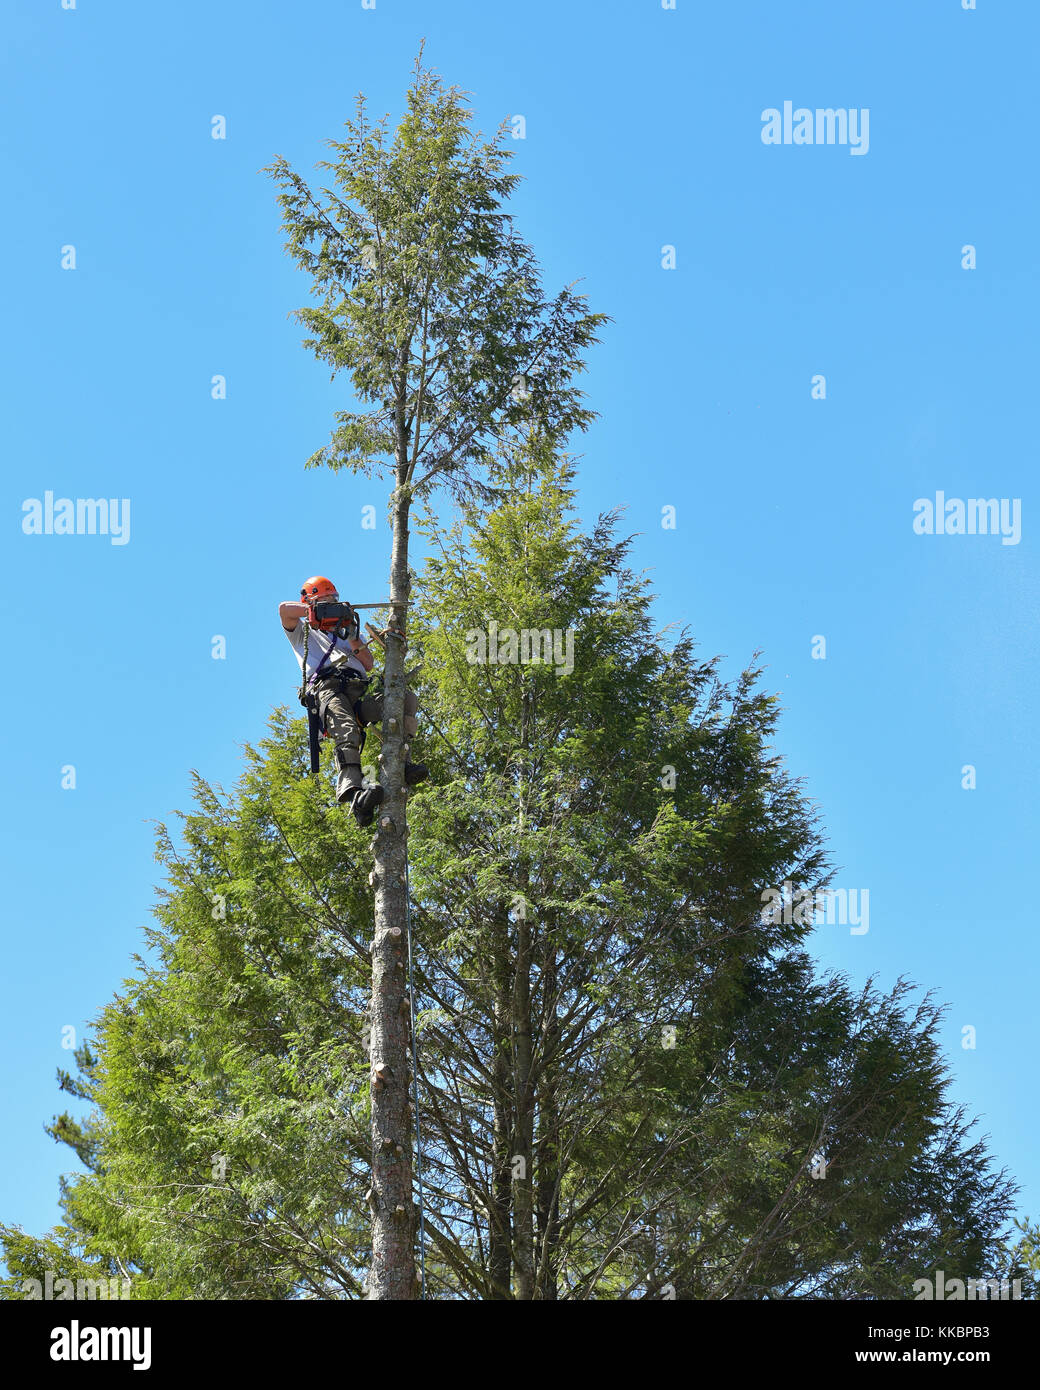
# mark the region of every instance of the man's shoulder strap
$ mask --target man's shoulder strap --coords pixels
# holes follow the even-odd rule
[[[310,678],[311,682],[317,679],[323,668],[337,646],[337,634],[333,632],[331,642],[321,659],[313,674]]]

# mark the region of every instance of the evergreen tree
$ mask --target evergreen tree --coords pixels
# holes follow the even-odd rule
[[[408,558],[410,508],[442,483],[458,496],[483,490],[482,472],[501,433],[531,422],[562,437],[590,420],[574,381],[600,321],[570,289],[545,297],[536,261],[502,209],[519,177],[506,171],[505,123],[491,141],[474,132],[464,95],[422,67],[420,54],[404,117],[391,140],[386,122],[371,124],[362,98],[345,140],[328,142],[336,158],[319,166],[332,172],[336,188],[315,193],[282,157],[269,170],[279,183],[288,250],[311,278],[319,304],[296,315],[314,335],[306,344],[336,372],[346,370],[365,412],[340,411],[330,444],[313,455],[309,464],[369,473],[380,468],[389,474],[392,539],[383,695],[382,783],[385,795],[374,840],[375,936],[371,959],[372,1117],[372,1257],[368,1296],[374,1300],[414,1298],[411,1140],[405,1079],[408,1063],[403,948],[407,930],[408,834],[404,764],[405,643],[410,585]]]
[[[811,928],[763,913],[762,890],[785,882],[815,890],[829,879],[816,815],[772,748],[778,707],[752,668],[729,685],[683,633],[670,643],[653,626],[648,585],[631,571],[614,516],[582,529],[574,514],[573,467],[535,432],[491,465],[498,505],[473,501],[440,543],[419,586],[412,633],[423,652],[423,753],[443,793],[426,799],[412,829],[419,1071],[430,1292],[439,1299],[913,1298],[913,1281],[942,1268],[947,1278],[1016,1277],[1029,1261],[1004,1243],[1014,1192],[947,1099],[936,1007],[899,984],[886,993],[816,976],[804,944]],[[50,1129],[88,1168],[63,1188],[64,1225],[41,1241],[4,1229],[11,1298],[47,1268],[88,1279],[129,1272],[135,1290],[173,1298],[356,1298],[365,1296],[371,1107],[365,1016],[372,904],[362,831],[335,809],[329,761],[319,784],[306,778],[306,726],[280,710],[233,793],[220,795],[200,779],[179,847],[162,827],[158,850],[168,878],[149,937],[153,956],[102,1014],[71,1091],[96,1106],[87,1122],[61,1116]]]
[[[573,522],[572,473],[537,436],[502,459],[496,476],[509,500],[490,511],[474,502],[428,568],[418,620],[435,691],[428,698],[438,781],[447,788],[416,828],[413,853],[424,979],[432,997],[421,1052],[437,1242],[481,1297],[713,1297],[795,1296],[822,1289],[836,1296],[903,1296],[931,1259],[976,1274],[998,1262],[1011,1189],[949,1109],[932,1005],[905,1012],[906,985],[854,997],[840,980],[817,982],[802,944],[810,929],[763,912],[764,889],[789,881],[814,893],[830,881],[814,815],[771,747],[778,708],[750,669],[728,688],[685,636],[667,647],[652,625],[647,584],[631,572],[610,516],[584,535]]]

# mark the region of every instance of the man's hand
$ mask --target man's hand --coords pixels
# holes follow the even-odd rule
[[[358,659],[365,670],[370,671],[375,663],[366,643],[356,637],[349,640],[349,646]]]

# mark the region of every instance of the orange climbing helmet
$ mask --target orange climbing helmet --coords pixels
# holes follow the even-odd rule
[[[304,582],[301,588],[301,601],[310,605],[317,600],[324,598],[334,600],[338,599],[338,592],[335,585],[325,576],[313,576]]]
[[[324,618],[316,621],[314,617],[314,604],[322,600],[337,601],[339,597],[336,587],[328,578],[320,575],[308,578],[301,587],[301,601],[305,603],[311,611],[311,624],[326,633],[335,630],[342,621],[341,617]]]

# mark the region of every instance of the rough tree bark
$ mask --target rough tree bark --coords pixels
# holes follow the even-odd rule
[[[557,1013],[557,950],[547,938],[543,969],[543,990],[549,1013],[545,1030],[545,1053],[539,1088],[537,1162],[538,1259],[535,1299],[554,1302],[557,1298],[557,1275],[559,1232],[559,1120],[557,1100],[557,1074],[559,1062],[560,1031]]]
[[[511,1301],[512,1254],[511,1231],[511,1141],[513,1129],[510,1087],[511,1013],[508,962],[508,926],[504,922],[495,930],[493,958],[495,991],[493,1079],[494,1090],[492,1202],[489,1224],[489,1271],[495,1300]]]
[[[396,486],[392,502],[392,556],[390,578],[390,610],[384,660],[381,782],[386,796],[377,813],[374,841],[375,933],[372,955],[371,1046],[372,1249],[367,1296],[369,1300],[408,1300],[416,1298],[415,1232],[416,1212],[412,1198],[409,1005],[407,983],[407,807],[403,773],[408,743],[404,727],[406,680],[405,640],[408,594],[408,525],[411,497],[407,482],[408,438],[401,408],[397,417]]]
[[[513,1156],[521,1160],[519,1171],[513,1179],[513,1197],[515,1240],[516,1296],[521,1301],[532,1300],[534,1292],[534,1259],[533,1144],[534,1106],[532,1056],[530,981],[531,956],[530,949],[530,928],[527,920],[526,905],[522,903],[517,922],[517,949],[513,998],[516,1093],[515,1110],[516,1129]]]

